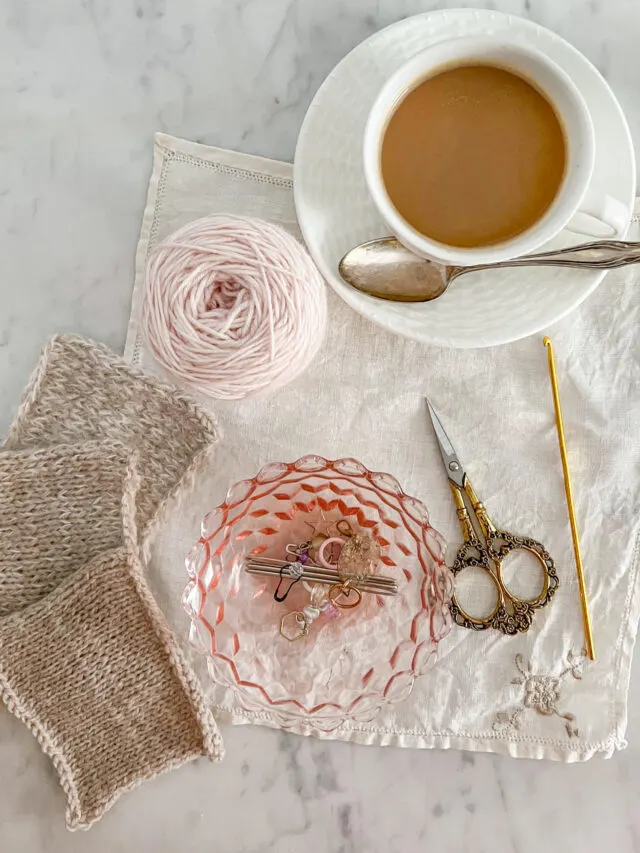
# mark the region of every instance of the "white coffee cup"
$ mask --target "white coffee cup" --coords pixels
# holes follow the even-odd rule
[[[461,266],[503,261],[533,252],[565,229],[594,238],[608,238],[625,232],[631,215],[626,205],[609,195],[595,194],[589,190],[595,159],[595,141],[593,124],[585,101],[572,81],[560,67],[540,51],[509,42],[500,36],[461,38],[442,42],[420,52],[399,69],[385,84],[376,99],[369,115],[364,136],[364,172],[373,201],[390,229],[405,246],[423,256],[448,264]],[[501,243],[471,248],[449,246],[421,234],[402,217],[388,195],[381,172],[381,145],[388,122],[399,104],[416,85],[444,68],[477,63],[499,66],[515,72],[535,85],[553,105],[562,123],[567,147],[565,174],[555,199],[539,220],[522,233]]]

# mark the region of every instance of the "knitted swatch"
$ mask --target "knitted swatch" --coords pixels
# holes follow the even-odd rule
[[[0,616],[18,611],[55,589],[64,578],[78,570],[94,557],[123,544],[121,506],[129,455],[124,445],[109,441],[56,446],[39,450],[0,453]]]
[[[3,449],[12,450],[43,447],[55,444],[70,444],[95,439],[115,440],[136,449],[140,465],[141,487],[138,498],[137,517],[142,533],[162,504],[167,500],[181,481],[193,471],[199,455],[217,438],[213,419],[182,394],[133,368],[105,347],[71,335],[57,335],[47,345],[26,389],[17,415],[4,442]]]
[[[137,372],[104,347],[70,336],[57,336],[46,346],[0,454],[0,695],[10,711],[27,724],[53,762],[67,797],[67,826],[87,829],[127,788],[198,756],[222,758],[222,741],[201,690],[144,579],[136,523],[140,523],[141,541],[160,520],[163,505],[186,488],[217,437],[212,419],[181,393]]]
[[[67,824],[70,829],[87,828],[113,804],[121,793],[142,781],[201,755],[219,759],[222,750],[217,728],[198,685],[146,585],[138,553],[132,499],[136,476],[131,476],[123,502],[125,545],[102,555],[66,579],[56,590],[17,613],[0,620],[0,693],[9,710],[29,727],[53,762],[67,798]]]

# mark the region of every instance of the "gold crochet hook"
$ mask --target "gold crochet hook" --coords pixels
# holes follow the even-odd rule
[[[545,337],[542,342],[547,349],[549,375],[552,388],[559,448],[563,470],[566,499],[571,529],[580,596],[586,648],[587,654],[590,660],[595,660],[595,655],[591,622],[588,605],[583,566],[577,525],[567,456],[563,421],[557,379],[552,343],[549,337]]]

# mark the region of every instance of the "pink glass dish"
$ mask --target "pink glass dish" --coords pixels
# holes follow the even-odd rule
[[[310,454],[290,464],[274,463],[263,468],[253,479],[239,482],[228,491],[225,501],[203,519],[201,537],[185,559],[189,580],[182,599],[191,620],[190,640],[206,655],[212,681],[233,690],[242,709],[269,713],[280,725],[329,730],[348,720],[370,721],[383,705],[407,699],[416,677],[424,676],[435,659],[437,644],[452,626],[448,607],[453,587],[451,574],[443,562],[444,544],[441,536],[429,525],[427,509],[420,501],[404,494],[397,481],[388,474],[371,472],[354,459],[327,460]],[[381,545],[380,572],[396,579],[399,593],[391,598],[365,594],[359,607],[342,611],[337,619],[318,618],[303,639],[292,643],[279,634],[281,616],[308,603],[310,594],[298,583],[283,603],[274,602],[275,580],[245,573],[242,562],[250,553],[284,558],[285,544],[308,540],[310,531],[341,519],[346,518],[354,530],[371,534]]]

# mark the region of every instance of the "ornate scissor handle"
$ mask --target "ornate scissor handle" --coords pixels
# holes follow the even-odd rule
[[[486,545],[474,536],[468,537],[459,550],[452,568],[454,576],[465,568],[476,567],[483,569],[494,583],[497,593],[497,602],[495,608],[488,616],[481,618],[475,617],[465,611],[458,602],[454,591],[450,609],[455,622],[460,625],[477,631],[493,628],[509,635],[527,631],[531,624],[535,610],[545,606],[552,598],[558,586],[559,582],[554,563],[546,549],[537,541],[529,538],[516,536],[505,531],[493,530],[486,538]],[[502,562],[507,555],[518,550],[524,550],[532,554],[542,566],[544,575],[543,587],[539,595],[530,600],[522,600],[512,595],[504,584],[501,570]]]

